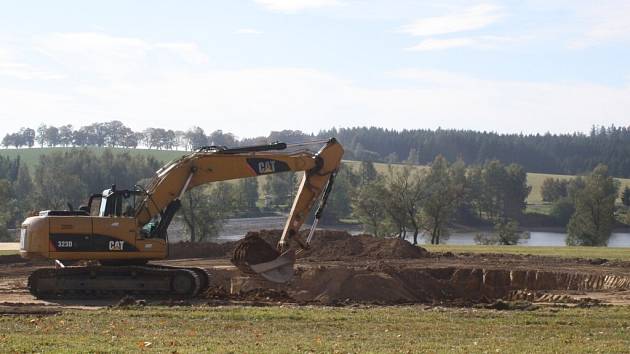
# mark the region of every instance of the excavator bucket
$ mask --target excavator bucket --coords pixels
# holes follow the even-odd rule
[[[234,251],[231,262],[240,269],[243,273],[250,274],[255,274],[260,276],[267,280],[278,283],[284,283],[288,281],[292,278],[294,273],[293,266],[295,262],[295,250],[290,250],[281,254],[274,248],[258,236],[254,234],[250,234],[240,241]]]
[[[267,280],[278,283],[284,283],[290,280],[294,274],[293,266],[295,262],[295,250],[290,250],[285,252],[275,259],[271,261],[257,264],[250,265],[251,270],[258,274]]]

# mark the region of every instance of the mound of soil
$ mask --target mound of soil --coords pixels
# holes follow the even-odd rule
[[[319,230],[315,232],[310,249],[299,254],[298,258],[315,261],[351,260],[359,258],[382,259],[409,259],[426,257],[429,253],[423,248],[414,246],[408,242],[397,238],[377,238],[373,236],[365,234],[354,236],[345,231],[325,230]],[[262,230],[258,232],[249,232],[247,236],[257,236],[274,246],[280,239],[282,232],[281,230]],[[307,231],[303,231],[300,237],[304,240],[307,235]]]
[[[311,244],[311,248],[299,254],[298,258],[313,261],[353,260],[358,259],[410,259],[426,257],[429,253],[423,248],[414,246],[408,242],[397,238],[377,238],[370,235],[358,235],[354,236],[344,231],[320,230],[316,231]],[[177,243],[170,246],[169,258],[175,259],[182,258],[231,258],[233,251],[240,243],[260,243],[261,239],[267,242],[271,247],[257,247],[265,254],[261,255],[261,261],[266,261],[270,257],[275,258],[276,254],[270,255],[269,249],[273,250],[280,239],[283,230],[262,230],[258,232],[248,232],[244,239],[234,242],[229,242],[221,244],[209,242],[194,243],[188,242]],[[305,240],[306,231],[300,237]],[[256,244],[252,244],[252,248],[256,248]],[[252,264],[261,263],[251,261]]]
[[[342,267],[329,268],[325,267],[320,267],[313,269],[309,269],[299,275],[291,287],[291,296],[300,302],[312,302],[326,304],[336,304],[346,302],[377,303],[383,303],[390,304],[416,302],[416,297],[406,289],[405,285],[400,279],[385,272],[380,272]]]
[[[382,259],[409,259],[426,257],[429,253],[425,249],[411,244],[398,238],[376,238],[370,235],[361,235],[353,236],[345,232],[324,231],[320,235],[316,235],[311,248],[303,253],[300,257],[312,260],[345,260],[359,258]]]

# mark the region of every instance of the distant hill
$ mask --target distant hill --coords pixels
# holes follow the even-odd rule
[[[430,130],[421,129],[400,131],[371,127],[360,127],[333,129],[319,133],[319,137],[334,136],[341,141],[347,151],[346,158],[356,160],[367,160],[383,162],[394,162],[409,161],[420,165],[430,163],[439,153],[450,161],[461,159],[467,164],[482,164],[487,161],[497,159],[504,163],[517,163],[532,172],[573,175],[591,171],[600,163],[608,165],[610,173],[615,176],[630,177],[630,127],[593,127],[589,134],[576,133],[570,134],[503,134],[492,132],[444,129]],[[566,129],[570,129],[569,122]]]
[[[510,134],[482,131],[447,129],[412,129],[396,130],[373,127],[334,128],[309,134],[296,130],[271,131],[267,136],[237,138],[234,134],[217,130],[207,134],[199,126],[184,132],[149,127],[143,131],[134,131],[119,121],[111,121],[90,124],[76,129],[68,125],[59,127],[41,126],[36,129],[22,127],[21,131],[6,134],[1,142],[3,147],[21,147],[32,146],[36,143],[51,147],[57,147],[72,144],[76,146],[114,146],[131,149],[140,146],[147,146],[172,153],[171,149],[179,147],[198,147],[211,145],[224,146],[245,146],[276,142],[297,143],[335,137],[345,146],[345,159],[386,163],[410,163],[423,166],[430,163],[440,154],[450,161],[461,159],[468,165],[481,165],[490,160],[498,160],[506,164],[515,163],[532,172],[570,175],[588,173],[601,163],[607,165],[610,173],[615,176],[630,178],[630,127],[602,126],[593,126],[589,133],[541,134]]]

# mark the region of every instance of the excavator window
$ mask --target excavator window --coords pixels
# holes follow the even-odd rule
[[[99,215],[101,216],[134,217],[136,205],[140,200],[136,197],[142,194],[140,191],[128,190],[116,190],[114,186],[112,189],[105,190],[102,194],[99,207]]]
[[[101,195],[98,195],[98,198],[95,198],[90,201],[90,205],[89,212],[90,216],[99,216],[100,214],[100,209],[102,197]]]

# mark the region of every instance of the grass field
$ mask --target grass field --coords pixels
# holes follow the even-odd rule
[[[0,149],[0,155],[14,158],[18,156],[28,165],[32,172],[39,161],[39,156],[44,153],[48,153],[56,151],[64,151],[72,148],[55,147],[53,148],[5,149]],[[573,177],[569,175],[541,174],[542,173],[528,173],[528,184],[532,186],[532,190],[527,200],[528,204],[538,204],[542,203],[542,198],[540,194],[540,190],[543,182],[547,177],[566,179]],[[189,152],[183,151],[153,150],[151,149],[134,149],[112,148],[113,152],[127,152],[133,155],[149,155],[164,163],[179,157]],[[378,172],[384,174],[388,172],[388,164],[382,163],[375,163],[375,167]],[[618,179],[622,189],[626,186],[630,186],[630,179]],[[344,163],[356,169],[361,162],[355,161],[344,161]],[[105,148],[89,147],[87,148],[96,152],[102,152]],[[393,168],[403,168],[403,164],[393,164]],[[414,166],[414,168],[426,169],[428,166]]]
[[[466,253],[495,253],[518,254],[526,254],[546,256],[554,256],[574,258],[602,258],[616,260],[630,261],[630,248],[614,247],[585,247],[575,246],[557,247],[535,246],[498,246],[476,245],[421,245],[429,251],[441,252]]]
[[[597,352],[627,352],[630,348],[630,307],[603,307],[586,309],[544,308],[533,311],[504,311],[452,308],[428,308],[419,306],[357,308],[292,307],[152,307],[129,309],[106,309],[94,311],[67,310],[58,315],[46,317],[10,316],[0,317],[0,351],[5,352],[162,352],[177,353],[198,352],[245,353],[308,353],[319,352],[340,353],[375,352],[410,353],[414,352],[497,353],[554,352],[558,353]]]
[[[57,151],[64,152],[73,148],[59,147],[51,147],[49,148],[40,148],[8,149],[0,149],[0,155],[15,158],[19,156],[22,161],[27,164],[30,170],[33,171],[39,160],[40,155]],[[172,151],[164,150],[142,149],[109,148],[115,153],[119,153],[126,152],[132,155],[149,155],[155,158],[159,161],[166,162],[186,154],[186,151]],[[105,148],[92,147],[86,147],[86,149],[99,153],[105,150]]]

